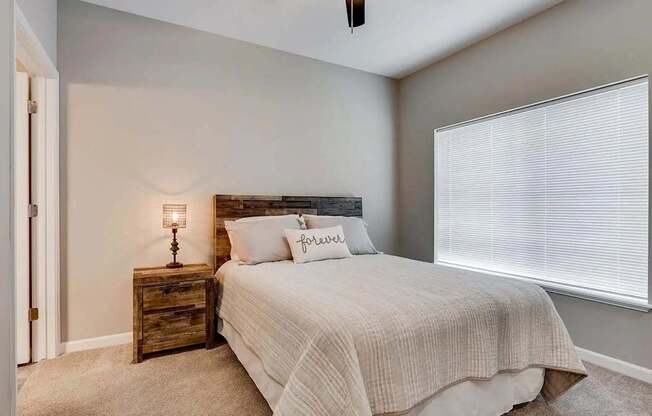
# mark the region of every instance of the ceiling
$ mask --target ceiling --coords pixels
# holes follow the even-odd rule
[[[399,79],[478,41],[561,2],[561,0],[369,0],[366,5],[366,24],[351,34],[347,25],[345,0],[84,0],[91,3],[229,37],[312,58]]]

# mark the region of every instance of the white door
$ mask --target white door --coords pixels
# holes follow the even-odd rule
[[[38,110],[30,115],[30,156],[31,182],[30,203],[36,205],[40,210],[46,206],[46,193],[45,184],[47,180],[46,168],[47,156],[45,149],[46,139],[46,116],[47,111],[45,107],[46,99],[46,81],[43,77],[31,76],[30,81],[30,99],[38,104]],[[46,312],[47,308],[45,303],[46,293],[45,275],[46,271],[46,238],[46,215],[40,213],[31,219],[30,229],[31,237],[31,306],[38,309],[40,315],[41,311]],[[31,323],[31,362],[37,362],[46,357],[46,326],[40,317]]]
[[[30,187],[29,160],[29,116],[28,111],[29,89],[29,77],[26,73],[18,72],[15,79],[15,135],[14,154],[15,174],[14,178],[15,218],[14,224],[15,246],[16,298],[16,359],[18,364],[24,364],[30,362],[31,357],[29,312],[30,302],[30,232],[28,211]]]

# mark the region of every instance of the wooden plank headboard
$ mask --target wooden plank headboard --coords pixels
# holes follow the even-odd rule
[[[349,216],[362,217],[362,197],[326,197],[304,196],[254,196],[232,195],[214,195],[214,270],[216,270],[230,258],[230,243],[224,225],[224,220],[234,220],[246,217],[272,215],[303,214]]]

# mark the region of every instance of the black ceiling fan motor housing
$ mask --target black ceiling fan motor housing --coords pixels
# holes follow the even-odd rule
[[[363,25],[365,22],[365,0],[345,0],[346,4],[347,10],[348,23],[349,27],[357,27]],[[353,19],[352,16],[352,11],[353,13]]]

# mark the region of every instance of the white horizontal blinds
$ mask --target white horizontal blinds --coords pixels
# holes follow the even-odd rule
[[[435,258],[452,260],[451,246],[451,231],[452,225],[450,204],[451,186],[451,179],[449,165],[449,143],[451,139],[451,132],[447,131],[441,133],[437,133],[435,143],[435,197],[436,203],[435,228],[436,232],[435,239]]]
[[[448,129],[436,134],[436,256],[438,261],[537,279],[564,285],[646,300],[648,293],[647,261],[648,235],[648,82],[644,80],[592,92]]]
[[[492,227],[494,247],[493,268],[499,271],[522,275],[537,275],[545,271],[546,211],[546,117],[545,110],[539,109],[497,119],[488,124],[493,124],[492,150],[484,154],[493,160],[494,169],[490,176],[493,188]]]
[[[438,189],[442,191],[438,200],[446,205],[439,210],[439,224],[441,247],[447,251],[445,257],[452,262],[464,261],[466,265],[479,266],[486,264],[491,258],[491,200],[490,177],[485,173],[491,170],[491,158],[478,158],[478,155],[491,151],[490,128],[489,124],[476,124],[454,131],[442,134],[442,140],[438,140],[438,157],[447,168],[445,173],[438,175]],[[454,213],[464,211],[466,215],[460,216]]]

